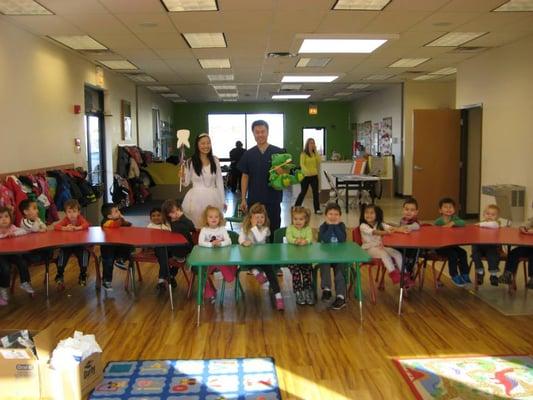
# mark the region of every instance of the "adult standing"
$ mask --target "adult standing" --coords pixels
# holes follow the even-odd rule
[[[317,152],[315,142],[313,138],[308,138],[305,144],[304,150],[300,156],[300,167],[304,176],[304,178],[301,183],[301,191],[296,201],[295,206],[301,206],[310,184],[311,185],[313,198],[313,202],[315,214],[321,214],[318,189],[319,181],[318,176],[321,159]]]
[[[271,168],[271,158],[273,154],[282,153],[284,149],[268,144],[269,127],[267,122],[263,120],[255,120],[252,125],[252,131],[257,145],[249,149],[244,153],[238,165],[239,170],[242,172],[241,185],[241,210],[245,212],[252,205],[258,202],[265,205],[270,222],[270,228],[272,233],[280,227],[281,219],[281,211],[282,191],[276,190],[269,186],[269,172]]]
[[[194,152],[190,160],[186,161],[183,179],[183,183],[186,187],[192,182],[193,187],[186,194],[182,204],[182,208],[186,216],[192,220],[196,228],[201,229],[201,217],[206,207],[210,205],[219,209],[224,213],[225,205],[225,198],[223,182],[219,160],[212,153],[211,140],[207,133],[202,133],[196,138],[194,146]]]
[[[246,150],[243,147],[243,143],[240,141],[236,141],[235,148],[231,150],[229,154],[230,162],[230,180],[229,185],[232,192],[235,192],[240,185],[241,178],[242,176],[241,172],[237,167],[238,164],[242,156]]]

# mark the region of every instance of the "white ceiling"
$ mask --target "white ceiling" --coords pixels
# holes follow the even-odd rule
[[[284,73],[301,74],[339,74],[340,78],[331,84],[303,84],[302,91],[311,91],[310,102],[332,97],[338,92],[354,92],[351,96],[337,96],[343,100],[350,100],[382,87],[387,83],[395,83],[446,67],[452,67],[485,49],[467,52],[447,47],[424,47],[425,44],[451,31],[489,33],[464,45],[493,47],[505,45],[533,33],[533,12],[490,12],[506,0],[392,0],[383,11],[331,11],[336,0],[218,0],[219,11],[168,13],[159,0],[39,0],[40,3],[55,14],[46,16],[0,16],[39,36],[88,34],[111,50],[100,54],[84,52],[82,56],[91,60],[126,59],[189,102],[221,101],[207,78],[208,74],[234,74],[236,80],[218,84],[237,84],[240,101],[270,101],[272,95],[280,90],[280,81]],[[313,55],[317,57],[332,57],[331,61],[323,68],[296,68],[299,57],[283,58],[266,58],[267,53],[278,51],[296,52],[304,34],[396,34],[399,38],[391,40],[371,54]],[[189,32],[225,32],[228,48],[206,49],[190,49],[180,34]],[[230,58],[232,70],[201,69],[197,58]],[[361,93],[345,88],[353,83],[364,82],[369,75],[391,73],[396,75],[385,81],[374,82]],[[414,68],[387,68],[400,58],[419,58],[428,57],[432,59]],[[456,76],[450,75],[432,81],[454,80]]]

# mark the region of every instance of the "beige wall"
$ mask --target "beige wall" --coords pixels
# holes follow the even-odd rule
[[[459,65],[457,77],[457,107],[475,104],[483,104],[482,169],[481,184],[510,183],[526,186],[526,198],[527,214],[532,216],[531,205],[533,189],[533,125],[531,116],[533,111],[533,38],[531,36],[516,43],[484,53]],[[481,200],[481,208],[495,199],[482,195]]]
[[[481,158],[482,136],[482,111],[481,107],[473,107],[468,112],[468,127],[467,170],[466,195],[466,212],[470,214],[475,214],[480,213],[480,195],[481,173]]]
[[[154,151],[152,120],[152,109],[159,109],[160,113],[160,120],[168,122],[173,126],[173,103],[165,99],[161,96],[143,87],[138,87],[138,101],[139,113],[138,118],[139,146],[145,150]]]
[[[413,153],[413,110],[420,109],[428,109],[455,108],[455,82],[426,82],[406,81],[404,84],[404,137],[403,158],[404,162],[403,167],[403,194],[408,195],[412,194],[412,175]]]

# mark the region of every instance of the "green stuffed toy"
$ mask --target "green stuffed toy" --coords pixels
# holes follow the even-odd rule
[[[295,166],[292,162],[292,157],[289,153],[272,154],[272,165],[269,174],[269,183],[271,187],[277,190],[282,190],[291,185],[299,183],[303,180],[304,176],[300,170],[294,170]]]

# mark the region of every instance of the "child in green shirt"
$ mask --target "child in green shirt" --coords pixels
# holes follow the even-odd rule
[[[310,211],[303,207],[297,206],[292,208],[291,213],[291,219],[292,223],[286,228],[286,238],[288,243],[303,246],[308,245],[312,243],[312,230],[309,225],[310,215]],[[314,294],[312,288],[312,278],[311,265],[307,264],[301,264],[299,265],[293,265],[289,266],[292,276],[293,289],[295,293],[296,301],[297,305],[303,305],[307,304],[311,305],[315,304]]]

